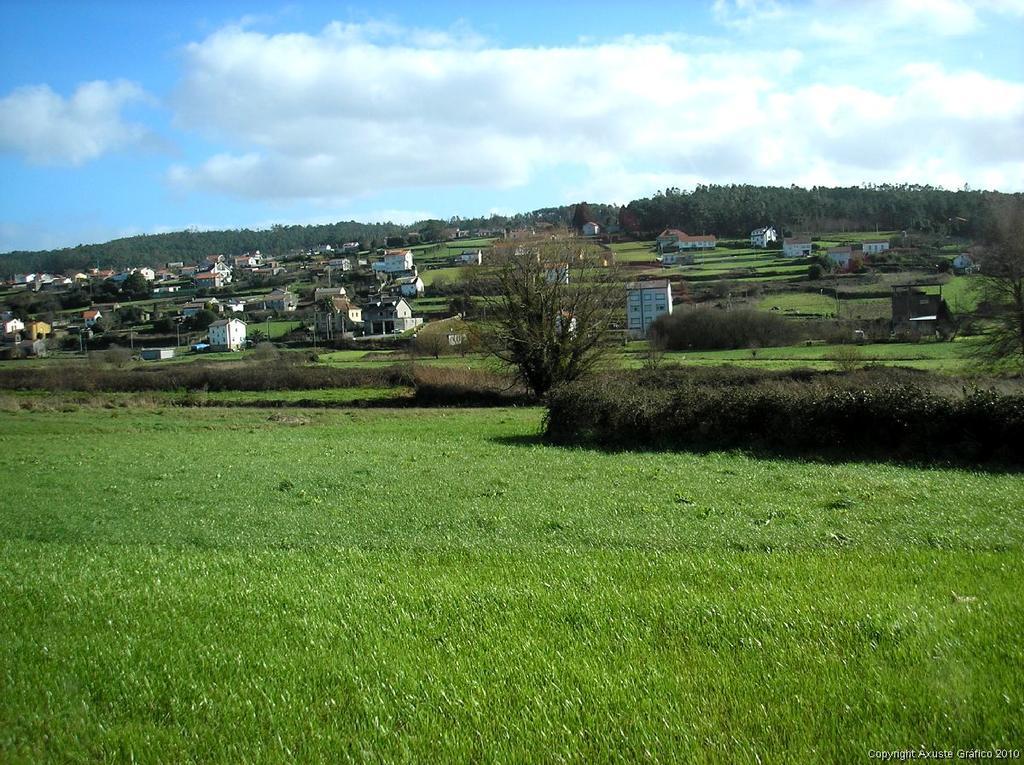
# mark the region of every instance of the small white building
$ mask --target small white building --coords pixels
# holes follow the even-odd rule
[[[813,248],[810,238],[804,237],[792,237],[783,239],[783,255],[786,257],[808,257],[811,255]]]
[[[156,280],[156,275],[155,271],[151,268],[147,267],[141,267],[136,270],[146,279],[147,283]]]
[[[246,323],[236,318],[215,321],[208,327],[208,340],[212,349],[225,351],[237,351],[244,347],[246,339]]]
[[[424,281],[418,276],[401,277],[394,282],[398,286],[400,294],[405,297],[409,297],[413,298],[422,296],[424,293]]]
[[[478,249],[476,250],[465,250],[461,252],[457,259],[460,262],[467,265],[482,265],[482,251]]]
[[[627,304],[626,308],[627,320],[627,328],[631,336],[635,338],[645,337],[650,326],[659,316],[672,313],[672,302],[671,283],[666,279],[635,282],[627,284]]]
[[[339,270],[346,272],[352,270],[352,261],[348,258],[336,258],[328,261],[328,267],[332,269]]]
[[[862,243],[862,250],[864,254],[869,255],[878,254],[886,251],[890,249],[890,242],[886,239],[874,239],[872,240],[864,240]]]
[[[597,236],[600,232],[600,226],[596,222],[588,221],[582,225],[581,229],[583,236]]]
[[[175,354],[175,348],[145,348],[140,351],[140,358],[143,360],[152,360],[150,361],[162,360],[174,358]]]
[[[750,234],[750,242],[752,247],[761,248],[767,247],[769,243],[777,241],[777,232],[772,226],[767,226],[752,230]]]
[[[102,320],[102,313],[98,310],[88,310],[83,312],[82,316],[84,324],[87,328],[92,328],[98,321]]]
[[[4,320],[0,326],[3,335],[13,335],[24,330],[25,328],[24,322],[20,319],[12,317]]]

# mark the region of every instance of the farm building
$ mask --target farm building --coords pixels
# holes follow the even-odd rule
[[[872,239],[862,241],[862,252],[867,255],[879,254],[890,249],[890,242],[886,239]]]
[[[415,298],[423,295],[424,291],[424,281],[418,276],[407,276],[395,280],[395,284],[398,288],[401,296]]]
[[[786,257],[807,257],[811,255],[813,247],[810,238],[802,237],[792,237],[783,239],[783,255]]]
[[[671,283],[666,279],[627,283],[627,327],[630,335],[636,338],[645,337],[651,324],[659,316],[672,313],[672,302]]]
[[[83,312],[82,316],[85,326],[91,328],[99,321],[102,319],[102,313],[98,310],[88,310]]]
[[[482,261],[482,251],[478,249],[474,250],[465,250],[461,252],[457,259],[461,263],[469,265],[481,265]]]
[[[329,287],[325,288],[316,288],[314,291],[314,301],[317,303],[325,299],[339,297],[345,297],[347,292],[345,287]]]
[[[657,237],[657,247],[660,252],[664,252],[699,249],[715,249],[717,244],[716,236],[707,234],[695,235],[689,235],[679,229],[667,229]]]
[[[891,329],[895,333],[916,336],[932,335],[950,326],[952,322],[950,313],[943,297],[941,284],[906,284],[893,286],[891,299],[892,319]]]
[[[581,226],[581,231],[584,236],[597,236],[600,232],[600,226],[596,222],[588,221]]]
[[[240,320],[234,318],[216,321],[208,327],[208,338],[211,349],[223,351],[237,351],[244,347],[246,339],[246,323]]]
[[[761,248],[766,248],[769,243],[777,241],[777,232],[772,226],[767,226],[752,230],[750,234],[750,243],[752,247]]]
[[[140,351],[140,359],[151,361],[162,360],[174,358],[175,354],[175,348],[145,348]]]

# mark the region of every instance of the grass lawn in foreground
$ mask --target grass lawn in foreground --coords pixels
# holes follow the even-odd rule
[[[284,760],[535,761],[860,761],[869,748],[1013,746],[1024,735],[1023,483],[1019,475],[877,464],[759,459],[736,453],[609,453],[538,445],[539,410],[312,411],[287,419],[267,410],[159,410],[0,413],[0,470],[11,479],[0,497],[0,760],[280,761]]]

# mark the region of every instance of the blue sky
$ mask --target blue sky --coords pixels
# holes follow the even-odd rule
[[[520,211],[581,200],[622,203],[669,186],[738,182],[813,185],[907,182],[1024,191],[1024,0],[716,0],[688,3],[334,3],[6,2],[0,4],[0,251],[60,247],[136,233],[345,220],[396,220]]]

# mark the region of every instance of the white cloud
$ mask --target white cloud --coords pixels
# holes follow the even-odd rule
[[[115,82],[95,81],[81,84],[70,97],[64,98],[46,85],[36,85],[17,88],[0,100],[0,150],[22,154],[31,162],[41,164],[80,165],[103,154],[138,144],[147,138],[148,132],[143,126],[123,121],[121,112],[126,105],[150,100],[139,85],[119,79]]]
[[[529,183],[540,171],[557,174],[560,168],[584,169],[585,179],[552,192],[561,195],[594,188],[606,199],[624,200],[666,185],[686,186],[691,182],[834,183],[893,180],[940,183],[952,179],[1002,178],[1013,188],[1024,188],[1024,85],[969,71],[949,72],[933,63],[893,64],[888,89],[858,81],[851,67],[846,85],[809,82],[804,54],[791,50],[688,52],[656,38],[631,38],[601,44],[543,48],[489,47],[467,31],[464,46],[449,31],[435,35],[388,26],[331,24],[321,34],[263,34],[235,27],[223,29],[184,51],[185,72],[176,100],[178,123],[222,143],[226,150],[197,164],[174,166],[169,177],[178,188],[211,190],[246,198],[338,202],[393,189],[451,186],[508,187]],[[943,0],[947,22],[952,25],[961,11],[959,0]],[[783,14],[776,3],[760,3],[758,13]]]

